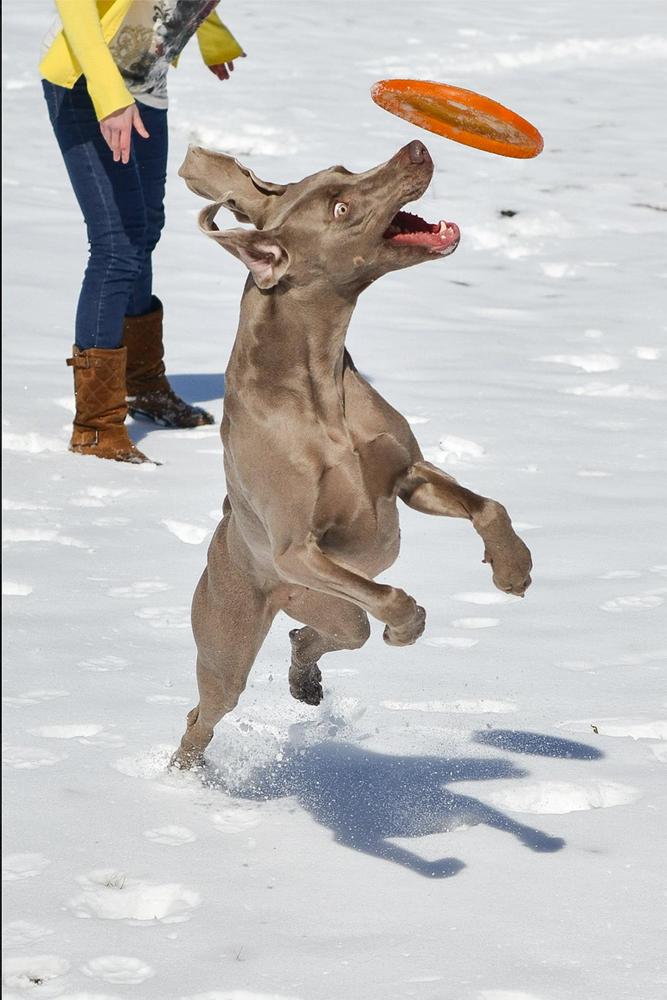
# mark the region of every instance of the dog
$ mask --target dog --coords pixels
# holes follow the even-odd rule
[[[467,518],[481,537],[497,588],[522,597],[531,581],[531,556],[501,503],[472,493],[425,459],[407,422],[357,371],[345,347],[346,332],[359,294],[384,273],[451,255],[461,238],[455,223],[430,224],[403,208],[426,192],[435,167],[427,148],[415,139],[380,166],[357,175],[338,165],[286,185],[265,182],[228,155],[191,146],[179,172],[191,190],[211,202],[199,215],[200,230],[248,267],[237,333],[226,374],[222,435],[227,491],[221,521],[212,537],[205,569],[193,596],[192,623],[197,649],[198,705],[188,714],[186,731],[171,764],[184,769],[201,762],[219,719],[235,708],[275,615],[281,610],[303,626],[291,632],[290,692],[297,699],[315,706],[323,698],[319,660],[327,651],[360,649],[370,636],[369,615],[385,624],[384,640],[393,647],[413,644],[425,630],[425,611],[403,590],[374,580],[397,560],[399,549],[398,499],[422,513]],[[218,229],[214,217],[223,207],[250,228]]]

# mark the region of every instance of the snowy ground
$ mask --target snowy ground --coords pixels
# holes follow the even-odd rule
[[[411,421],[426,452],[470,487],[505,502],[534,553],[535,583],[524,602],[494,592],[471,527],[403,511],[403,552],[388,578],[413,593],[429,612],[424,640],[403,651],[384,646],[378,627],[365,649],[323,661],[327,698],[316,711],[291,701],[286,685],[288,621],[276,621],[239,709],[221,725],[211,751],[211,784],[164,770],[195,692],[188,605],[225,492],[217,431],[165,432],[134,424],[131,433],[162,467],[126,467],[67,454],[72,378],[65,364],[85,247],[83,230],[49,126],[33,64],[51,13],[48,0],[15,0],[4,5],[5,397],[5,858],[6,996],[104,1000],[658,1000],[666,994],[664,882],[667,590],[664,487],[666,166],[663,4],[592,0],[437,3],[229,3],[224,13],[250,54],[230,83],[218,84],[188,50],[172,80],[172,145],[167,230],[157,259],[158,289],[166,304],[169,363],[177,389],[221,413],[222,374],[235,331],[243,268],[196,233],[197,200],[175,175],[188,140],[230,151],[268,179],[286,181],[336,162],[361,170],[387,158],[416,131],[372,105],[367,92],[374,80],[394,74],[439,79],[485,92],[533,119],[546,136],[543,156],[527,163],[505,160],[424,135],[438,166],[423,214],[457,220],[464,238],[452,259],[386,277],[364,295],[348,341],[356,363]]]

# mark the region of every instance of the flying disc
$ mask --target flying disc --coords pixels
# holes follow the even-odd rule
[[[396,79],[378,81],[370,90],[374,102],[384,109],[424,129],[466,145],[508,157],[529,158],[537,156],[543,150],[543,140],[538,130],[526,120],[511,110],[485,96],[459,87],[428,81]]]

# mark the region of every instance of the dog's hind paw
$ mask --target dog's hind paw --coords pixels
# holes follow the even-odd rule
[[[322,678],[321,672],[316,663],[306,668],[291,668],[289,682],[290,692],[295,699],[313,706],[319,705],[324,696],[321,682]]]
[[[185,748],[181,745],[172,756],[169,765],[169,770],[180,770],[182,771],[203,768],[205,761],[204,755],[202,751],[196,748]]]

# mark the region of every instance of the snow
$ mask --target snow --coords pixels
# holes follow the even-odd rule
[[[370,102],[369,86],[384,75],[429,77],[478,90],[526,115],[545,135],[545,151],[534,161],[509,161],[423,134],[438,167],[422,214],[459,223],[463,242],[452,258],[385,277],[363,295],[347,343],[360,370],[409,418],[426,454],[469,487],[505,503],[534,552],[534,584],[523,602],[494,593],[479,539],[468,525],[402,510],[402,557],[385,577],[410,591],[427,609],[427,632],[416,646],[393,650],[383,644],[379,624],[365,648],[322,660],[326,700],[315,710],[291,700],[286,680],[289,621],[276,620],[238,709],[218,726],[206,779],[166,771],[195,691],[189,603],[225,493],[216,429],[176,432],[131,422],[132,437],[162,466],[119,466],[67,454],[72,375],[66,366],[86,238],[48,123],[34,64],[53,9],[50,0],[5,4],[4,15],[4,519],[5,694],[5,997],[103,1000],[655,1000],[666,995],[664,873],[667,655],[664,406],[667,397],[665,259],[664,11],[658,0],[629,5],[617,0],[445,4],[339,3],[334,10],[303,2],[225,4],[224,15],[250,54],[223,85],[202,68],[194,45],[171,78],[172,120],[167,229],[156,258],[157,291],[165,301],[168,363],[176,389],[220,416],[225,364],[234,336],[244,270],[196,231],[198,200],[175,175],[189,140],[232,152],[266,180],[289,181],[336,162],[361,171],[387,158],[417,133]]]

